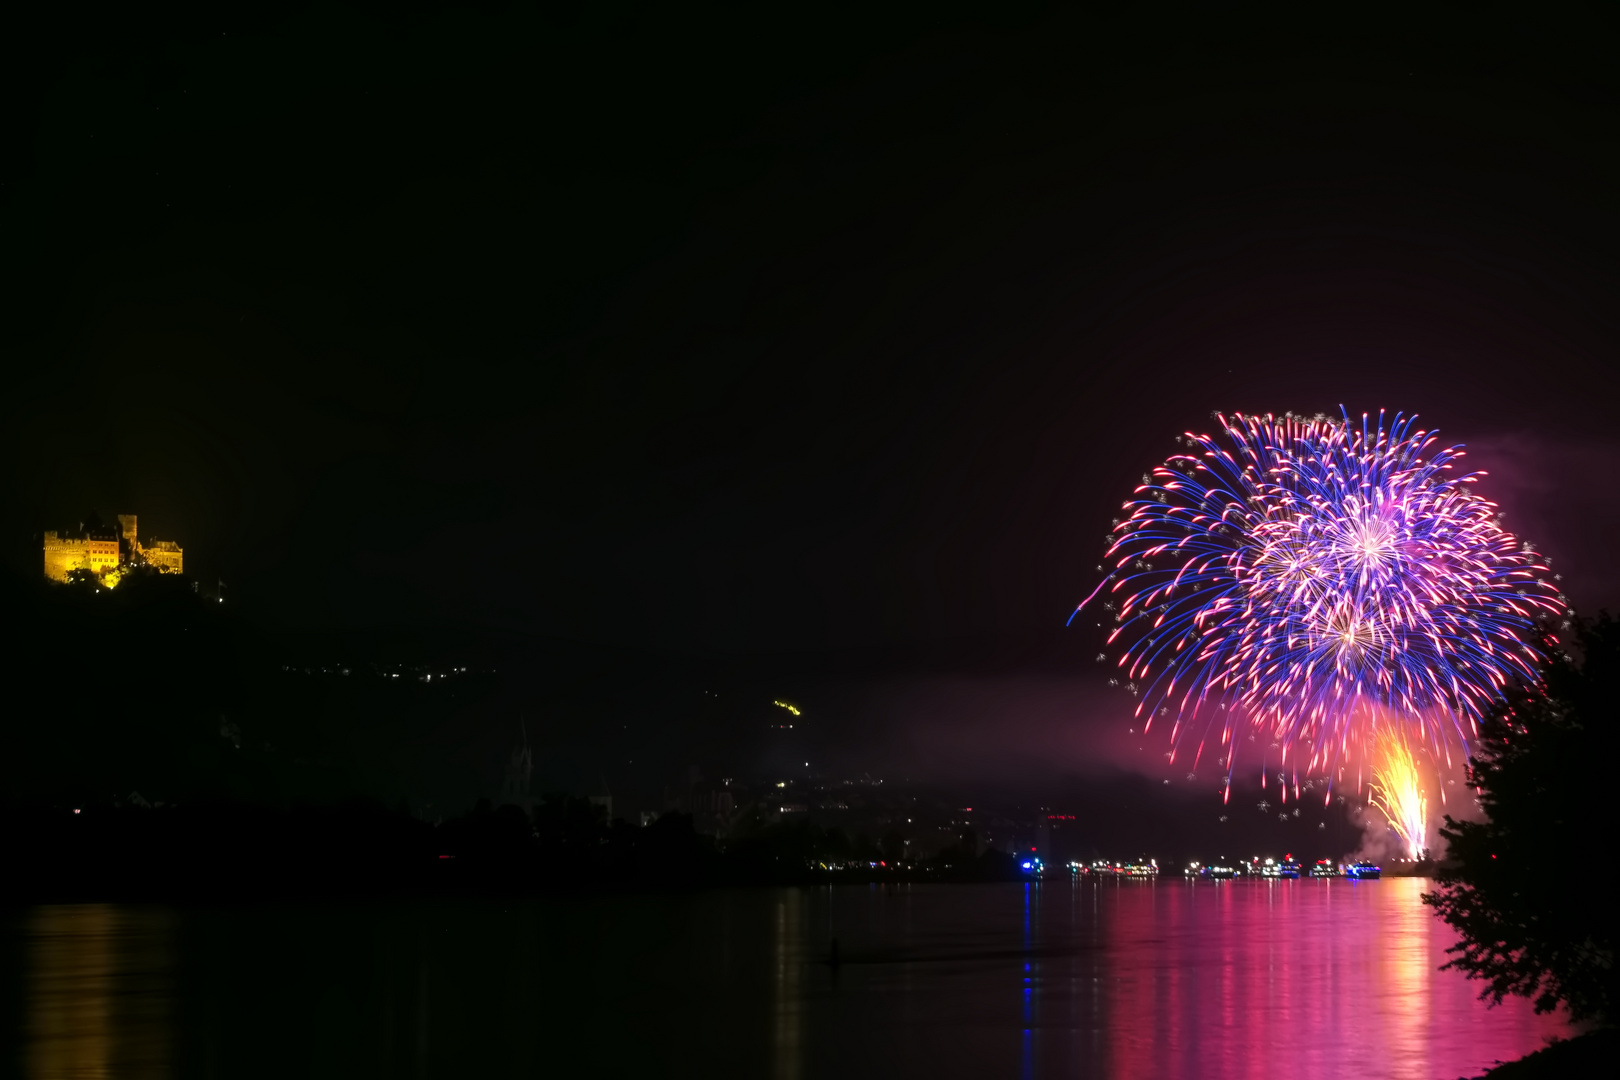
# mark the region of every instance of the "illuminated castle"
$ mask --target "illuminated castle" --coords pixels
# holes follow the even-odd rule
[[[98,521],[80,525],[79,530],[66,532],[46,531],[43,535],[44,574],[49,579],[66,583],[74,570],[89,570],[106,584],[114,586],[125,568],[141,565],[152,566],[163,573],[183,573],[183,549],[173,541],[153,540],[143,545],[138,538],[136,514],[119,514],[116,526],[104,526]]]

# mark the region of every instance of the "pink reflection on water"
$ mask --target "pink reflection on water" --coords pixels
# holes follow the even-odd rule
[[[1101,890],[1114,987],[1105,1004],[1112,1077],[1270,1078],[1282,1067],[1311,1077],[1372,1076],[1429,1080],[1476,1074],[1495,1062],[1521,1056],[1570,1031],[1562,1016],[1536,1016],[1526,1001],[1512,1000],[1491,1011],[1477,999],[1479,984],[1439,969],[1455,936],[1418,899],[1428,883],[1414,878],[1373,882],[1317,881],[1178,883]]]

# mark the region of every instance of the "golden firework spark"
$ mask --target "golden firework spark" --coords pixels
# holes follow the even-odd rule
[[[1426,847],[1427,800],[1423,788],[1424,774],[1405,732],[1393,727],[1381,727],[1373,739],[1373,778],[1370,801],[1382,812],[1405,843],[1410,857],[1419,858]]]

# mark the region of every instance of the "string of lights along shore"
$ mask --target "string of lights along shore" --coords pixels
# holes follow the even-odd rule
[[[1113,660],[1119,672],[1111,681],[1139,699],[1134,713],[1149,731],[1155,723],[1170,725],[1171,758],[1212,756],[1226,772],[1223,798],[1229,798],[1242,743],[1256,743],[1253,763],[1265,784],[1268,753],[1277,753],[1285,800],[1313,776],[1326,777],[1327,800],[1348,767],[1370,768],[1385,802],[1411,787],[1412,751],[1419,746],[1448,764],[1512,680],[1533,680],[1536,664],[1574,614],[1542,557],[1504,527],[1499,508],[1475,490],[1483,473],[1465,471],[1462,446],[1445,446],[1413,416],[1216,415],[1218,434],[1185,433],[1175,441],[1183,448],[1143,477],[1107,536],[1102,580],[1069,620],[1091,608],[1110,632],[1099,661]],[[1414,856],[1421,845],[1421,811],[1394,814]]]

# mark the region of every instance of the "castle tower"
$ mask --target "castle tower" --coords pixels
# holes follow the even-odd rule
[[[122,539],[127,547],[128,552],[132,554],[139,550],[137,534],[137,515],[133,514],[116,514]]]

